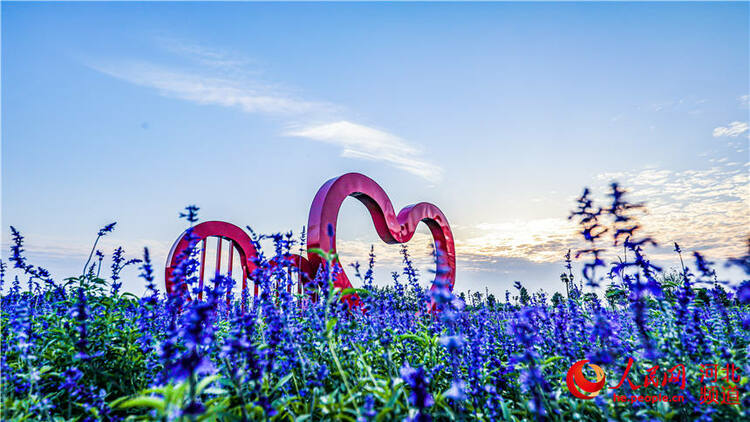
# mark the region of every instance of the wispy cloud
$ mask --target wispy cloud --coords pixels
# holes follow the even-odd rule
[[[708,100],[704,98],[700,98],[692,96],[688,96],[688,97],[651,104],[645,107],[639,106],[638,109],[642,109],[646,111],[657,112],[686,112],[690,114],[701,114],[703,108],[708,102]]]
[[[745,241],[750,232],[750,192],[748,188],[749,179],[746,166],[740,166],[735,163],[726,163],[722,166],[716,166],[706,169],[677,171],[662,169],[651,169],[630,172],[601,174],[597,177],[602,181],[616,179],[632,191],[633,201],[645,201],[649,212],[641,218],[645,232],[666,246],[677,240],[686,249],[703,251],[715,258],[724,258],[741,255],[745,250]],[[670,254],[667,247],[660,258],[667,258]]]
[[[335,145],[341,147],[341,156],[346,157],[387,162],[393,166],[431,181],[439,180],[442,172],[440,168],[421,158],[421,151],[396,135],[370,127],[346,121],[340,121],[331,123],[310,126],[299,129],[288,130],[285,135],[295,137],[305,138]]]
[[[563,217],[510,221],[494,223],[483,223],[468,227],[458,229],[456,249],[465,257],[477,262],[492,262],[500,258],[522,258],[534,262],[556,262],[561,260],[564,253],[569,249],[575,249],[578,244],[575,225]]]
[[[92,68],[110,76],[141,86],[156,89],[161,95],[202,104],[217,105],[227,107],[237,107],[246,113],[263,113],[281,115],[296,115],[332,109],[330,104],[300,100],[259,82],[238,82],[218,76],[209,76],[172,69],[144,62],[131,61],[107,64],[93,65]]]
[[[287,128],[294,124],[297,129],[287,129],[283,135],[332,144],[341,147],[341,156],[354,159],[379,161],[430,181],[438,181],[441,177],[442,169],[428,160],[419,146],[389,132],[353,122],[342,118],[344,108],[327,102],[306,100],[277,84],[247,77],[259,73],[250,67],[250,61],[229,53],[168,39],[159,39],[157,44],[170,53],[191,60],[192,66],[167,66],[139,60],[125,60],[95,63],[88,65],[97,71],[132,84],[154,89],[161,95],[200,104],[236,108],[246,113],[255,113],[287,118]],[[313,125],[304,121],[326,122]]]
[[[746,240],[750,232],[750,198],[748,166],[726,161],[723,165],[700,170],[677,171],[665,169],[648,169],[637,171],[598,174],[595,178],[600,181],[593,189],[604,202],[607,183],[617,179],[629,192],[632,202],[645,202],[648,212],[639,217],[644,235],[653,237],[662,247],[649,251],[651,257],[661,260],[672,260],[671,243],[677,240],[685,250],[698,250],[716,259],[740,256],[746,251]],[[522,259],[535,263],[559,262],[568,249],[576,250],[585,246],[575,225],[564,217],[484,223],[454,228],[457,254],[468,264],[491,263],[503,259]],[[609,257],[614,258],[616,251],[609,248]]]
[[[748,123],[746,122],[735,121],[726,126],[722,126],[716,127],[713,131],[713,137],[737,137],[741,135],[749,130]]]
[[[176,55],[200,64],[219,69],[223,72],[234,70],[243,71],[247,71],[253,62],[249,59],[238,54],[229,51],[216,48],[210,48],[184,40],[180,40],[168,37],[159,37],[154,40],[160,47]]]

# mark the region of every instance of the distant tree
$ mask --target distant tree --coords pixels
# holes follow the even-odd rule
[[[728,295],[726,291],[722,286],[718,284],[714,284],[714,288],[712,292],[712,298],[714,303],[720,303],[724,307],[730,306],[730,301]]]
[[[683,286],[683,275],[674,269],[670,269],[670,271],[665,273],[660,276],[659,284],[661,285],[662,291],[665,297],[669,300],[674,300],[676,296],[675,292]]]
[[[466,303],[466,296],[464,292],[460,292],[459,297],[460,298],[462,302]]]
[[[528,305],[531,299],[529,294],[525,287],[521,287],[519,291],[520,297],[520,301],[522,305]]]
[[[496,299],[493,294],[488,294],[487,297],[487,304],[490,309],[495,309],[496,305]]]
[[[607,301],[613,310],[616,306],[624,304],[627,297],[627,292],[617,284],[613,283],[606,288],[605,295]]]
[[[478,304],[476,305],[481,305],[482,303],[482,295],[480,292],[476,292],[473,294],[473,298],[472,302]]]
[[[708,305],[710,302],[709,293],[706,288],[699,288],[695,290],[696,295],[695,300],[696,304],[704,306]]]
[[[570,278],[567,274],[563,273],[560,276],[561,281],[565,284],[567,296],[570,297],[570,285],[573,280],[571,275]]]
[[[556,307],[563,303],[564,299],[562,295],[558,292],[555,292],[551,299],[553,305]]]
[[[599,304],[599,299],[596,293],[590,292],[583,295],[584,301],[592,305],[592,306],[595,304]]]

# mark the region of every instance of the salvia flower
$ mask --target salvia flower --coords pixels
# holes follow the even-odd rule
[[[98,236],[100,236],[100,237],[112,232],[113,231],[116,224],[116,221],[112,223],[106,225],[98,231]]]
[[[14,268],[18,268],[24,270],[25,273],[29,267],[26,263],[26,259],[23,255],[24,250],[23,245],[24,238],[19,231],[14,228],[16,227],[10,226],[13,242],[11,249],[11,254],[10,261],[14,263]]]
[[[432,395],[429,391],[430,378],[427,375],[423,367],[412,368],[407,362],[400,370],[401,377],[410,388],[409,403],[418,409],[418,413],[415,419],[419,421],[427,421],[432,419],[424,412],[435,403]]]
[[[179,215],[180,218],[185,218],[191,225],[198,221],[198,212],[200,208],[195,205],[189,205],[185,207],[185,212],[180,212]]]

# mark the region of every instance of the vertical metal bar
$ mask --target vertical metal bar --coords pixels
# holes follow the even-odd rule
[[[230,245],[229,253],[228,270],[228,278],[230,278],[231,280],[232,275],[233,263],[234,241],[230,240],[229,239]],[[226,301],[227,305],[230,305],[230,302],[231,290],[228,289],[226,295]]]
[[[297,283],[297,291],[298,295],[302,295],[302,290],[304,277],[301,269],[298,269],[297,274],[298,278]]]
[[[243,268],[242,275],[242,292],[243,290],[243,293],[247,286],[247,273],[245,269],[246,268]]]
[[[233,267],[233,258],[234,246],[234,242],[230,240],[229,258],[228,275],[231,279]]]
[[[222,237],[218,237],[217,240],[217,247],[216,262],[215,275],[217,279],[220,274],[221,262],[222,241]]]
[[[204,277],[205,267],[206,245],[206,241],[205,237],[202,241],[201,257],[200,261],[199,292],[198,299],[202,301],[203,291]]]

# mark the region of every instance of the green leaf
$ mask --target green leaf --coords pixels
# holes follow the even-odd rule
[[[280,380],[277,383],[273,388],[272,391],[276,391],[278,390],[290,380],[294,374],[293,373],[289,373]]]
[[[341,295],[346,295],[357,294],[361,296],[366,296],[370,294],[369,290],[358,288],[346,288],[341,291]]]
[[[548,358],[542,362],[542,366],[544,367],[550,364],[559,360],[563,359],[563,357],[559,356],[553,356],[549,358]]]
[[[417,335],[413,334],[403,334],[398,336],[397,335],[397,339],[402,340],[411,340],[416,342],[421,346],[426,346],[429,340]]]
[[[202,379],[196,386],[196,394],[201,394],[204,389],[212,383],[217,380],[221,378],[221,375],[214,375]]]
[[[328,320],[326,326],[326,333],[330,333],[335,325],[337,324],[338,318],[332,318]]]
[[[126,401],[118,406],[118,408],[122,408],[145,407],[155,409],[160,412],[164,412],[165,408],[165,404],[164,399],[155,397],[141,396]]]
[[[318,255],[324,259],[324,260],[328,261],[332,260],[332,259],[329,253],[319,248],[310,248],[309,250],[308,248],[308,253],[312,253]]]

